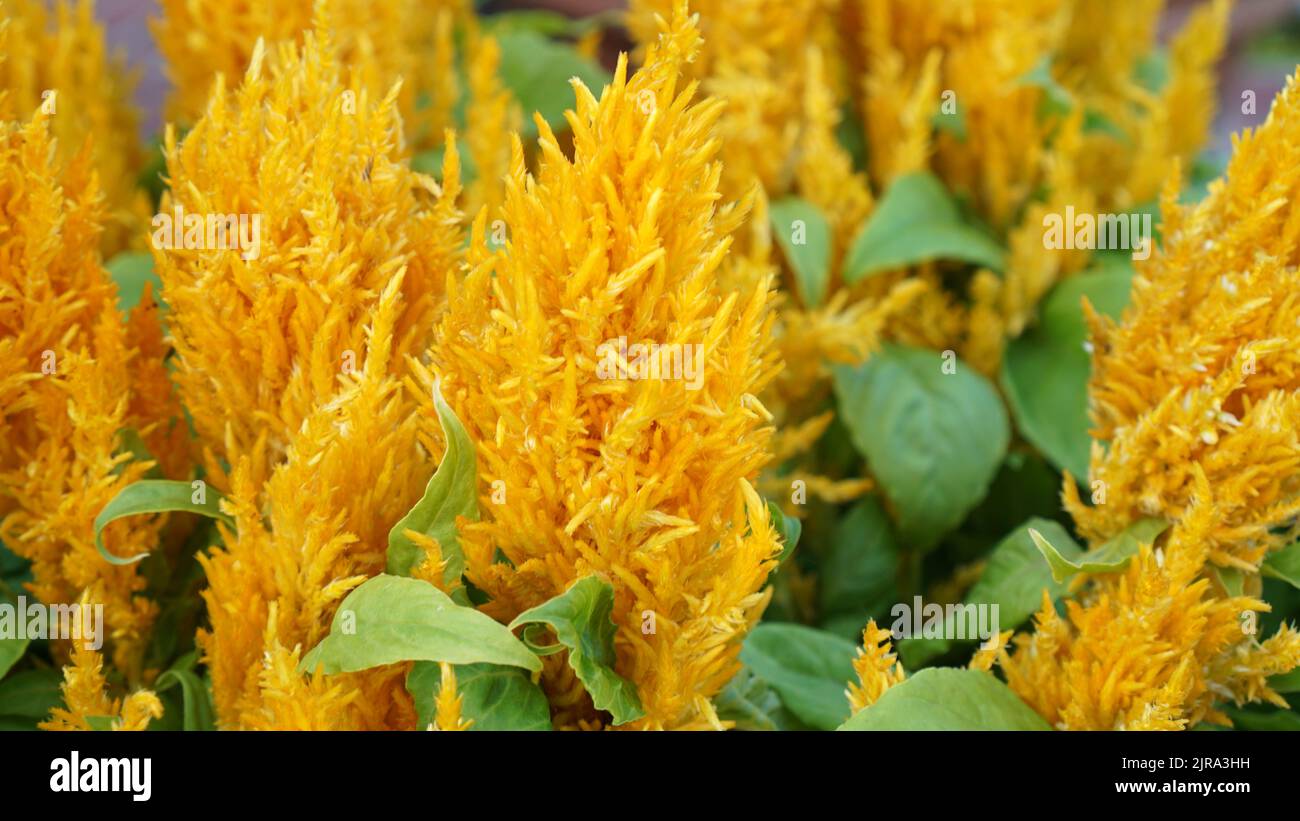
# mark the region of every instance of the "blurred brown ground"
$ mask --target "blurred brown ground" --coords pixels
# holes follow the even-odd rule
[[[1221,68],[1219,116],[1211,149],[1221,152],[1228,150],[1230,133],[1260,123],[1267,113],[1269,101],[1281,89],[1300,54],[1291,60],[1265,63],[1247,58],[1245,44],[1300,12],[1300,0],[1237,0],[1233,17],[1233,34],[1228,56]],[[99,0],[99,15],[105,21],[111,48],[124,48],[132,65],[140,71],[137,101],[145,115],[142,125],[142,138],[152,138],[160,129],[159,116],[168,88],[155,47],[145,21],[156,9],[156,0]],[[499,0],[487,4],[488,11],[512,8],[551,9],[578,16],[624,7],[625,0]],[[1173,30],[1199,0],[1171,0],[1165,31]],[[1241,113],[1241,95],[1246,88],[1255,91],[1257,102],[1257,115],[1251,116]]]

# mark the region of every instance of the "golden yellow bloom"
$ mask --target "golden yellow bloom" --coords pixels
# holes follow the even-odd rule
[[[1300,86],[1294,77],[1262,127],[1241,137],[1226,175],[1200,205],[1179,207],[1171,184],[1163,202],[1165,244],[1149,261],[1139,264],[1130,306],[1120,324],[1091,316],[1095,350],[1090,394],[1095,437],[1090,472],[1094,504],[1085,506],[1069,476],[1063,495],[1081,531],[1096,545],[1139,518],[1155,516],[1171,522],[1169,533],[1143,548],[1123,572],[1091,578],[1062,621],[1046,599],[1034,634],[1016,638],[1017,652],[1001,661],[1011,687],[1054,725],[1071,728],[1178,728],[1208,720],[1226,722],[1214,703],[1266,700],[1285,705],[1266,679],[1300,665],[1300,634],[1288,625],[1263,643],[1255,639],[1253,611],[1264,611],[1257,570],[1268,552],[1293,537],[1293,523],[1300,510],[1300,440],[1294,424],[1300,405],[1295,295],[1289,281],[1300,251],[1294,202],[1300,182],[1295,175],[1275,173],[1300,155]],[[1231,595],[1216,578],[1219,571],[1244,573],[1244,595]]]
[[[704,93],[727,104],[716,127],[723,144],[719,152],[723,167],[722,193],[731,201],[743,197],[756,178],[773,199],[787,192],[793,184],[794,167],[791,160],[799,143],[807,75],[796,67],[804,64],[806,49],[815,43],[825,55],[837,56],[841,51],[835,23],[840,0],[699,0],[691,3],[691,11],[699,14],[702,43],[697,56],[683,71],[701,82]],[[659,20],[671,18],[674,0],[631,0],[628,19],[629,30],[643,49],[649,49],[659,37]],[[845,99],[838,63],[828,70],[836,82],[830,87],[834,106]]]
[[[432,370],[478,448],[483,520],[461,529],[469,579],[493,599],[484,609],[503,620],[564,591],[575,579],[595,572],[615,589],[617,671],[636,684],[647,715],[634,727],[721,727],[709,700],[737,670],[738,644],[769,598],[761,589],[781,547],[764,504],[749,484],[767,459],[765,412],[754,396],[772,377],[768,280],[747,293],[728,292],[716,279],[742,211],[717,205],[720,175],[713,127],[723,104],[694,100],[695,84],[680,85],[680,71],[696,50],[698,35],[681,3],[659,41],[648,49],[645,67],[629,78],[624,57],[599,101],[577,82],[572,159],[563,154],[548,126],[538,121],[540,157],[535,176],[525,172],[521,147],[516,146],[503,212],[511,237],[503,253],[486,256],[449,290],[449,306],[432,352]],[[629,379],[605,369],[623,337],[628,344],[657,343],[701,352],[703,369],[696,386],[683,379]],[[600,722],[589,701],[551,660],[542,677],[553,704],[573,705],[556,723],[590,727]],[[494,482],[506,501],[492,503]],[[655,630],[642,632],[649,613]]]
[[[490,223],[498,218],[505,188],[504,180],[510,168],[511,152],[510,134],[518,130],[520,118],[519,111],[510,92],[504,88],[497,74],[500,58],[500,49],[495,39],[481,34],[475,24],[469,27],[467,50],[469,62],[468,78],[469,96],[466,112],[466,136],[469,154],[477,174],[466,191],[466,212],[476,215],[480,208],[487,208]]]
[[[364,370],[368,322],[386,287],[401,276],[391,350],[398,359],[425,349],[447,273],[460,257],[461,232],[455,200],[459,192],[457,156],[450,151],[441,188],[430,178],[412,173],[403,161],[395,88],[376,102],[355,76],[344,80],[332,48],[309,33],[301,49],[291,43],[255,52],[241,87],[228,93],[219,79],[206,112],[181,143],[169,127],[165,142],[170,186],[161,207],[163,245],[153,254],[171,312],[168,324],[179,355],[175,378],[203,444],[207,471],[219,488],[227,488],[226,470],[257,454],[249,479],[257,487],[282,458],[303,421],[338,392],[342,376]],[[203,246],[213,244],[212,220],[225,214],[241,218],[244,244],[231,250],[169,246],[167,226],[190,237],[188,220],[208,221],[193,236]]]
[[[892,650],[889,631],[878,628],[873,618],[863,630],[863,647],[858,648],[853,666],[858,678],[858,682],[850,682],[845,692],[853,715],[875,703],[885,691],[904,680],[907,676]]]
[[[146,583],[133,566],[112,566],[97,554],[92,523],[96,514],[123,486],[142,477],[154,463],[131,460],[123,448],[123,430],[134,429],[159,456],[163,470],[178,478],[189,472],[185,443],[175,446],[171,427],[179,422],[180,410],[166,380],[159,328],[148,324],[156,309],[147,298],[125,326],[117,309],[115,290],[99,259],[102,204],[88,146],[63,167],[58,163],[45,116],[39,113],[26,126],[0,122],[0,198],[16,219],[0,228],[0,376],[0,515],[0,533],[9,547],[33,562],[32,593],[46,603],[69,603],[83,599],[104,606],[105,627],[117,667],[133,682],[139,678],[141,655],[157,607],[141,595]],[[109,549],[122,556],[153,551],[166,517],[151,517],[110,525],[104,538]]]
[[[0,5],[0,119],[25,121],[39,108],[46,112],[61,162],[69,162],[94,135],[93,162],[106,203],[101,244],[106,256],[140,241],[139,233],[147,221],[147,198],[135,185],[145,157],[139,143],[137,114],[130,100],[134,82],[121,55],[108,56],[102,27],[95,19],[94,0],[59,0],[51,17],[44,0],[1,0]]]
[[[324,637],[338,602],[362,580],[383,571],[389,529],[419,499],[441,445],[435,426],[421,418],[400,385],[402,358],[426,349],[443,283],[460,256],[458,157],[450,138],[441,188],[402,164],[394,93],[374,104],[355,78],[344,85],[331,51],[308,33],[302,48],[282,43],[273,55],[255,54],[242,87],[227,96],[220,81],[208,111],[179,146],[169,134],[167,150],[172,189],[163,206],[193,213],[260,214],[263,227],[257,257],[245,260],[239,250],[159,249],[154,255],[172,309],[169,322],[180,355],[175,375],[205,444],[208,470],[229,493],[227,505],[237,524],[223,548],[202,559],[209,585],[204,594],[212,627],[198,638],[212,677],[218,720],[226,728],[413,728],[415,716],[398,667],[322,679],[295,673],[302,654]],[[355,93],[355,113],[339,106],[344,91]]]
[[[457,693],[454,667],[443,661],[440,665],[441,682],[436,701],[436,710],[435,719],[428,729],[435,730],[463,731],[470,729],[473,721],[464,721],[461,716],[461,698]]]
[[[353,68],[371,94],[385,93],[398,79],[407,79],[399,96],[400,111],[409,121],[414,116],[419,70],[415,37],[427,29],[418,24],[424,14],[421,0],[391,0],[379,4],[363,0],[280,0],[274,3],[247,3],[234,7],[220,0],[161,0],[160,16],[150,21],[155,42],[166,63],[166,72],[175,89],[168,103],[169,117],[187,126],[204,115],[215,78],[222,75],[229,81],[244,74],[259,41],[301,43],[312,29],[332,31],[340,60]]]
[[[76,641],[72,655],[72,663],[63,668],[64,681],[61,687],[66,707],[55,707],[49,719],[39,725],[41,729],[55,731],[92,730],[87,717],[109,718],[113,730],[140,731],[147,729],[150,720],[163,717],[163,709],[161,703],[153,692],[144,690],[134,692],[124,698],[110,698],[106,691],[106,681],[102,669],[102,659],[98,653]]]
[[[1003,631],[987,640],[976,652],[972,657],[968,665],[970,669],[990,671],[1005,648],[1014,631]]]

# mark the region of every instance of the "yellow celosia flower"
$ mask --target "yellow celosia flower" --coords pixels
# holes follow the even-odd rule
[[[221,82],[206,114],[179,146],[169,134],[167,150],[172,189],[163,206],[193,213],[261,213],[263,227],[257,258],[245,260],[239,250],[160,249],[154,253],[171,309],[169,322],[180,354],[175,375],[208,452],[208,468],[230,492],[227,504],[236,524],[224,547],[201,559],[210,585],[204,594],[212,627],[198,636],[212,678],[218,721],[226,728],[413,728],[415,716],[399,667],[323,679],[295,673],[302,654],[326,634],[337,603],[362,580],[383,571],[389,530],[419,498],[441,446],[436,424],[422,418],[400,384],[400,359],[427,348],[437,297],[460,254],[458,159],[450,138],[441,188],[401,163],[394,94],[374,105],[363,87],[343,84],[331,50],[309,33],[301,49],[284,43],[266,61],[258,50],[240,89],[226,96]],[[355,94],[355,112],[339,106],[345,90]]]
[[[968,665],[970,669],[990,671],[1005,648],[1014,631],[1004,631],[989,638],[976,652],[972,657]]]
[[[718,271],[743,212],[717,205],[720,176],[713,125],[723,106],[713,101],[693,102],[695,84],[680,85],[680,70],[695,52],[698,36],[681,3],[661,39],[648,50],[646,66],[629,78],[624,57],[599,100],[577,82],[572,159],[562,153],[551,130],[539,119],[540,157],[535,177],[524,170],[522,150],[517,145],[502,212],[511,233],[506,251],[483,259],[449,291],[449,306],[431,355],[445,395],[478,447],[484,520],[464,525],[461,540],[471,582],[492,597],[484,609],[505,620],[564,591],[576,578],[596,573],[614,585],[617,671],[635,683],[646,713],[638,727],[720,727],[710,699],[736,671],[740,641],[769,598],[762,588],[781,548],[766,508],[749,483],[767,460],[765,412],[753,397],[772,378],[768,281],[746,293],[729,292],[717,282]],[[630,345],[655,342],[702,353],[698,386],[676,379],[621,379],[597,369],[622,336]],[[599,718],[558,656],[550,658],[542,677],[561,726],[598,726]]]
[[[466,211],[476,215],[480,208],[487,208],[489,223],[497,219],[504,194],[504,179],[509,171],[511,155],[510,134],[518,130],[520,115],[511,93],[504,88],[498,76],[500,49],[495,39],[481,35],[476,25],[470,25],[467,47],[469,65],[468,76],[469,98],[466,110],[466,136],[468,152],[478,175],[467,186]]]
[[[461,716],[462,699],[457,693],[455,673],[453,666],[443,661],[440,665],[441,683],[436,699],[436,711],[434,720],[430,725],[429,730],[463,731],[470,729],[473,721],[464,721]]]
[[[171,432],[181,413],[163,369],[161,332],[151,316],[156,310],[147,297],[126,326],[115,305],[116,292],[99,259],[102,196],[96,186],[89,145],[64,168],[58,163],[45,116],[38,114],[28,125],[0,122],[0,197],[15,219],[0,226],[0,452],[0,528],[7,546],[33,562],[31,590],[42,602],[67,604],[84,598],[104,606],[104,618],[116,665],[132,682],[139,678],[141,655],[157,607],[141,595],[146,583],[134,567],[111,565],[96,553],[92,519],[121,488],[145,475],[153,463],[131,460],[120,437],[128,427],[139,433],[169,475],[180,478],[188,472],[187,446]],[[105,534],[109,549],[121,555],[143,554],[156,548],[164,516],[110,525]]]
[[[1178,728],[1209,720],[1225,722],[1214,703],[1265,700],[1284,706],[1266,679],[1300,665],[1300,634],[1288,625],[1263,643],[1254,638],[1254,612],[1269,609],[1258,598],[1260,565],[1267,553],[1291,537],[1300,505],[1300,443],[1294,423],[1300,410],[1297,325],[1291,272],[1300,255],[1300,222],[1293,207],[1300,181],[1296,173],[1276,173],[1300,155],[1300,86],[1294,77],[1262,127],[1240,138],[1226,175],[1200,205],[1179,207],[1171,184],[1164,201],[1164,246],[1150,261],[1139,265],[1130,306],[1120,324],[1092,316],[1094,359],[1091,394],[1095,439],[1090,470],[1094,504],[1085,506],[1071,477],[1065,482],[1065,500],[1081,531],[1097,544],[1141,517],[1161,517],[1173,526],[1155,545],[1144,546],[1124,572],[1093,578],[1062,621],[1046,599],[1034,634],[1017,638],[1017,651],[1001,663],[1014,690],[1052,723],[1069,728]],[[1215,570],[1244,573],[1245,595],[1228,595]]]
[[[902,682],[907,676],[892,650],[890,631],[878,628],[873,618],[863,630],[863,646],[859,648],[853,666],[858,678],[858,682],[850,682],[845,692],[850,704],[851,713],[855,714],[873,704],[891,687]]]
[[[69,162],[93,134],[93,160],[107,207],[100,244],[107,256],[130,245],[140,245],[139,233],[148,218],[147,198],[135,185],[145,157],[139,143],[137,114],[130,99],[134,82],[121,56],[108,56],[102,27],[95,19],[94,0],[60,1],[54,5],[53,20],[43,0],[1,0],[0,5],[0,119],[25,121],[39,108],[46,112],[62,163]]]
[[[430,178],[412,173],[402,160],[400,120],[395,107],[396,88],[376,103],[355,76],[344,81],[332,47],[307,33],[302,49],[284,43],[268,52],[257,50],[239,89],[228,93],[219,79],[206,112],[181,143],[169,127],[165,142],[170,187],[160,212],[171,221],[178,214],[202,220],[221,215],[246,217],[255,249],[155,248],[154,259],[171,311],[169,325],[179,357],[174,377],[204,445],[206,470],[219,487],[227,487],[226,469],[257,453],[250,480],[257,486],[282,457],[303,421],[337,392],[341,376],[363,370],[368,320],[385,290],[399,275],[402,283],[393,329],[392,355],[399,358],[425,349],[445,277],[460,256],[461,232],[455,199],[459,191],[457,156],[450,151],[441,189]]]
[[[839,56],[840,50],[835,16],[841,0],[783,0],[696,0],[690,9],[699,15],[702,42],[698,56],[683,70],[702,83],[703,92],[726,103],[716,129],[723,144],[719,153],[723,165],[721,190],[728,199],[737,200],[746,194],[756,178],[773,199],[791,189],[795,169],[791,161],[800,141],[803,100],[810,89],[806,74],[794,68],[806,62],[806,48],[815,43],[824,55]],[[674,0],[631,0],[627,26],[643,49],[648,49],[658,39],[660,19],[671,17]],[[837,106],[845,97],[841,81],[831,87],[833,104]],[[840,73],[838,63],[829,69],[836,78]]]
[[[92,730],[87,717],[109,718],[113,730],[140,731],[147,729],[150,720],[163,717],[163,709],[160,701],[152,691],[140,690],[120,699],[110,698],[106,691],[106,681],[102,669],[102,659],[98,653],[76,641],[72,655],[72,663],[64,668],[64,681],[61,687],[66,707],[54,707],[49,719],[39,725],[41,729],[55,731]]]

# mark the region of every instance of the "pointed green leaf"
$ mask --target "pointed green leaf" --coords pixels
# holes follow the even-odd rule
[[[183,730],[188,731],[210,731],[216,729],[210,692],[203,682],[193,670],[197,659],[197,650],[185,655],[157,678],[154,684],[154,692],[161,693],[178,684],[181,688],[183,701]]]
[[[119,307],[124,313],[137,306],[141,301],[146,283],[152,283],[152,292],[156,299],[162,290],[161,278],[155,273],[152,255],[147,252],[126,251],[116,255],[104,265],[117,286]]]
[[[112,731],[116,720],[113,716],[93,715],[89,715],[84,717],[86,723],[92,731]]]
[[[1300,542],[1297,542],[1267,556],[1262,566],[1261,571],[1264,576],[1272,577],[1289,584],[1293,587],[1300,589]]]
[[[537,133],[532,114],[538,112],[554,130],[566,127],[564,112],[575,104],[570,78],[579,78],[598,98],[604,85],[610,81],[611,75],[595,62],[580,54],[570,45],[552,40],[534,31],[514,30],[500,32],[497,36],[501,56],[498,73],[503,84],[513,94],[524,114],[523,137],[531,137]]]
[[[1169,526],[1164,520],[1148,518],[1138,521],[1097,548],[1082,554],[1075,560],[1069,559],[1056,548],[1037,529],[1029,528],[1029,535],[1049,566],[1054,581],[1061,584],[1077,573],[1100,574],[1116,572],[1124,569],[1132,557],[1138,553],[1141,545],[1149,544]]]
[[[1068,470],[1077,481],[1087,478],[1090,450],[1087,387],[1091,369],[1091,357],[1085,346],[1089,340],[1081,301],[1085,296],[1099,313],[1117,319],[1129,301],[1132,266],[1125,261],[1108,259],[1108,264],[1071,277],[1057,285],[1042,303],[1038,324],[1007,345],[1001,377],[1002,387],[1020,432],[1058,469]]]
[[[939,179],[927,172],[916,172],[899,178],[892,184],[852,243],[846,255],[843,272],[844,281],[851,284],[876,273],[940,259],[963,261],[998,271],[1004,268],[1005,252],[991,237],[964,222],[957,206]]]
[[[779,694],[784,705],[800,720],[814,729],[833,730],[849,716],[849,704],[845,692],[848,683],[857,677],[851,665],[857,651],[854,643],[835,635],[801,625],[785,623],[760,623],[751,631],[742,648],[740,658],[744,665]]]
[[[984,496],[1003,459],[1011,435],[1006,413],[996,392],[984,377],[959,360],[945,360],[938,352],[889,343],[859,366],[836,366],[833,371],[841,418],[896,511],[902,545],[924,550],[933,547],[945,533],[957,526]]]
[[[64,703],[60,687],[63,680],[62,673],[53,669],[31,669],[13,673],[0,682],[0,716],[14,720],[25,729],[36,729],[37,724],[49,717],[52,709]]]
[[[745,731],[768,731],[809,729],[784,707],[778,694],[764,681],[747,668],[742,668],[713,700],[719,720],[732,722],[734,729]]]
[[[907,680],[888,689],[875,703],[856,714],[838,729],[849,731],[914,730],[1044,731],[1052,729],[1043,719],[1022,701],[1004,684],[988,672],[967,669],[929,668],[911,675]]]
[[[614,640],[616,629],[610,616],[614,601],[613,586],[596,576],[587,576],[574,583],[562,594],[519,615],[510,625],[511,630],[524,626],[546,624],[554,631],[560,645],[569,650],[568,662],[589,693],[597,709],[611,712],[615,726],[641,718],[644,714],[635,686],[615,672]],[[555,646],[539,647],[526,634],[525,641],[538,650],[545,652]]]
[[[234,530],[235,524],[233,518],[222,512],[219,505],[223,497],[214,489],[208,486],[203,489],[204,501],[198,504],[192,500],[196,490],[190,482],[165,480],[143,480],[124,487],[100,512],[94,521],[96,547],[100,555],[107,561],[116,565],[132,564],[146,557],[149,553],[143,553],[130,557],[118,557],[108,552],[103,542],[102,531],[110,523],[118,519],[136,515],[165,512],[188,512],[200,514],[216,520]]]
[[[801,535],[802,523],[798,518],[791,516],[786,516],[782,509],[773,500],[768,500],[767,504],[773,524],[781,535],[783,547],[778,563],[784,562],[793,552],[797,545]]]
[[[434,405],[446,439],[446,451],[436,471],[429,481],[421,499],[390,531],[387,558],[387,573],[406,577],[424,559],[424,551],[405,534],[407,530],[417,531],[437,540],[446,563],[443,574],[444,582],[450,585],[460,580],[465,568],[465,558],[460,548],[456,520],[459,515],[474,521],[478,519],[476,458],[473,444],[460,421],[442,397],[439,387],[435,384],[433,392]]]
[[[541,662],[504,626],[475,609],[454,603],[446,594],[423,580],[381,574],[357,587],[340,604],[332,622],[329,635],[303,658],[299,670],[312,673],[319,667],[327,674],[355,671],[409,660],[444,661],[454,664],[485,662],[521,667],[531,671],[541,670]]]
[[[552,729],[549,704],[543,690],[520,668],[487,663],[454,666],[457,694],[461,699],[461,714],[463,719],[472,720],[471,731],[508,731],[519,730],[548,731]],[[441,669],[438,663],[421,661],[414,664],[407,677],[406,686],[413,698],[417,712],[417,728],[424,729],[432,723],[436,709],[436,698],[441,686]]]
[[[816,206],[800,198],[788,197],[770,204],[769,215],[772,229],[794,274],[804,306],[813,307],[819,306],[825,297],[830,275],[831,230],[827,220]]]

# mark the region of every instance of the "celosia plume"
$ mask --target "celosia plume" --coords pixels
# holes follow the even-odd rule
[[[484,609],[503,620],[559,594],[582,575],[597,574],[615,586],[617,670],[637,686],[646,714],[639,727],[719,727],[710,699],[736,671],[740,640],[767,602],[762,588],[780,547],[765,507],[749,484],[767,459],[764,411],[754,397],[773,376],[767,281],[746,293],[727,292],[716,279],[742,212],[718,204],[720,175],[713,127],[723,104],[695,98],[695,83],[681,84],[680,70],[696,51],[699,36],[681,3],[640,70],[629,77],[625,57],[598,99],[576,81],[572,157],[563,155],[549,127],[538,117],[540,158],[535,176],[527,173],[517,145],[503,208],[510,238],[505,251],[485,257],[452,288],[431,359],[444,391],[478,448],[483,521],[464,525],[461,538],[470,580],[492,598]],[[601,378],[600,361],[618,340],[703,347],[703,371],[696,391],[685,380]],[[562,665],[548,664],[544,680],[561,726],[598,724],[599,718]]]
[[[364,370],[367,327],[383,293],[400,273],[402,279],[390,349],[397,358],[425,349],[445,275],[460,254],[455,156],[441,188],[431,179],[411,172],[401,158],[401,122],[396,111],[396,86],[383,99],[374,99],[355,74],[344,77],[331,45],[308,33],[302,48],[289,44],[255,52],[239,89],[228,91],[219,79],[205,113],[181,142],[170,127],[165,140],[169,185],[155,227],[155,262],[171,312],[169,325],[179,356],[175,378],[201,440],[208,446],[204,465],[219,487],[226,488],[225,472],[243,458],[256,458],[252,480],[261,482],[284,454],[303,421],[337,392],[341,375]],[[200,221],[195,235],[184,221],[185,245],[206,245],[212,218],[243,217],[257,230],[255,249],[173,247],[167,227],[181,233],[183,219]]]
[[[302,652],[323,637],[338,601],[365,578],[383,571],[388,531],[420,496],[438,440],[428,437],[421,455],[421,419],[400,386],[397,364],[427,347],[437,300],[460,253],[457,154],[449,147],[441,188],[402,163],[394,91],[376,103],[355,76],[344,79],[329,44],[308,33],[302,47],[282,43],[271,55],[257,49],[240,88],[228,93],[219,80],[205,114],[181,143],[168,134],[167,155],[172,188],[162,207],[191,213],[260,214],[263,230],[256,259],[245,259],[240,250],[166,248],[155,250],[179,357],[175,376],[201,438],[208,443],[207,470],[224,490],[236,524],[225,547],[202,559],[209,585],[205,595],[212,628],[199,634],[221,725],[232,727],[412,727],[415,718],[398,669],[333,679],[304,679],[295,671]]]
[[[1124,572],[1092,578],[1063,621],[1046,601],[1034,634],[1017,639],[1017,651],[1002,663],[1012,687],[1050,721],[1069,728],[1184,727],[1206,719],[1225,722],[1215,703],[1264,700],[1286,705],[1265,681],[1300,664],[1300,634],[1288,625],[1264,642],[1255,637],[1253,612],[1269,609],[1259,598],[1259,568],[1266,555],[1294,537],[1294,522],[1300,511],[1300,442],[1294,420],[1300,418],[1299,341],[1291,273],[1300,257],[1297,211],[1289,206],[1300,192],[1300,175],[1293,170],[1300,155],[1300,87],[1294,77],[1262,127],[1241,137],[1225,176],[1199,205],[1178,206],[1171,187],[1163,204],[1165,245],[1135,275],[1131,305],[1119,323],[1092,315],[1094,359],[1090,396],[1095,429],[1091,468],[1092,506],[1081,501],[1075,481],[1067,476],[1064,498],[1082,533],[1099,544],[1142,517],[1159,517],[1171,523],[1169,533],[1141,550]],[[1231,594],[1224,574],[1244,574],[1242,595]]]
[[[145,159],[138,138],[138,116],[130,99],[135,81],[121,55],[108,55],[102,26],[95,19],[95,0],[58,0],[51,15],[44,0],[1,0],[0,5],[0,120],[26,121],[39,108],[46,114],[61,162],[68,163],[93,136],[93,162],[106,203],[100,244],[108,257],[129,245],[139,246],[148,211],[147,198],[135,185]]]
[[[165,470],[180,479],[188,472],[188,444],[174,433],[181,414],[162,365],[163,346],[152,300],[147,297],[127,324],[116,308],[116,290],[102,266],[99,249],[103,202],[92,166],[92,149],[89,144],[65,166],[58,162],[46,117],[39,112],[27,125],[0,121],[0,200],[15,218],[0,224],[0,432],[0,530],[8,547],[32,561],[32,593],[43,602],[67,604],[84,599],[102,605],[115,665],[133,681],[140,677],[142,653],[157,606],[142,595],[146,583],[135,567],[110,565],[97,554],[92,521],[117,491],[148,473],[154,462],[133,460],[122,439],[131,430],[140,436]],[[121,556],[155,550],[165,516],[110,525],[105,540]]]

